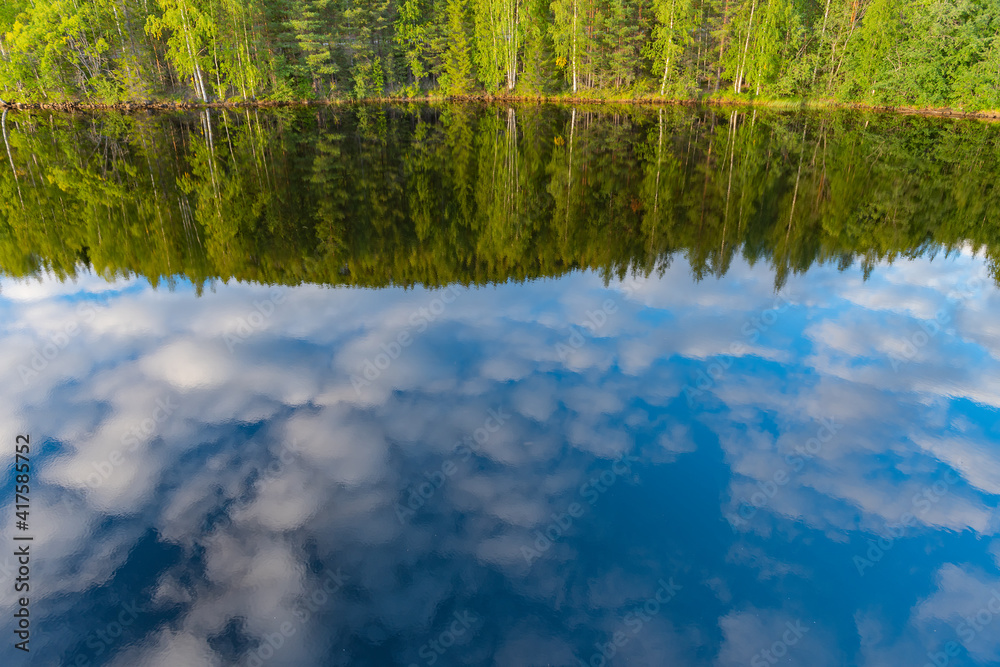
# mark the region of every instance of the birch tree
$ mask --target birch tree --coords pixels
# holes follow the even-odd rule
[[[473,5],[474,19],[475,58],[480,80],[488,92],[495,90],[504,82],[508,91],[513,90],[516,84],[521,40],[520,11],[520,0],[476,0]]]
[[[653,30],[652,39],[645,50],[646,55],[653,61],[653,74],[659,74],[660,96],[664,96],[672,72],[678,67],[678,62],[686,47],[693,42],[692,33],[697,24],[697,15],[694,0],[653,0],[653,9],[656,19],[656,24]]]
[[[188,0],[157,0],[163,14],[149,16],[145,28],[147,33],[157,38],[167,35],[168,55],[181,75],[190,76],[196,94],[207,104],[209,99],[204,80],[201,61],[205,56],[204,54],[209,35],[209,24],[202,12]]]

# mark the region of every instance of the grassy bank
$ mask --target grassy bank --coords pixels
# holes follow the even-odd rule
[[[819,99],[777,99],[743,98],[730,95],[716,95],[699,98],[669,98],[652,95],[632,97],[571,95],[490,95],[486,94],[453,96],[432,94],[420,96],[372,96],[359,99],[295,100],[276,101],[268,100],[200,102],[196,101],[143,101],[108,103],[76,102],[0,102],[0,110],[114,111],[132,112],[213,109],[302,107],[311,106],[335,106],[355,104],[394,104],[455,102],[464,103],[496,103],[586,105],[697,106],[706,105],[719,107],[762,108],[783,111],[806,111],[852,110],[936,117],[1000,120],[1000,110],[968,110],[943,107],[927,107],[880,105]]]

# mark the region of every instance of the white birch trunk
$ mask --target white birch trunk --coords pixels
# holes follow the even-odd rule
[[[745,73],[746,61],[749,45],[750,38],[752,33],[752,24],[756,6],[756,0],[753,0],[753,2],[749,19],[743,55],[740,67],[738,68],[735,86],[735,92],[738,94],[742,92],[742,80]]]

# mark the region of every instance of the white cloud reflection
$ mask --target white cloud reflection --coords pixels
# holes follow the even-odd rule
[[[189,287],[157,292],[134,280],[111,284],[86,274],[74,283],[3,281],[1,420],[14,432],[30,432],[36,443],[32,520],[36,609],[50,609],[54,619],[107,603],[95,591],[152,598],[142,634],[112,647],[116,665],[241,664],[286,622],[296,630],[265,664],[354,664],[374,660],[427,664],[420,648],[441,634],[453,612],[472,609],[485,620],[441,659],[447,664],[572,664],[587,660],[662,577],[684,581],[684,593],[621,649],[619,660],[640,664],[747,665],[758,651],[780,638],[785,621],[810,618],[811,631],[789,654],[795,664],[912,664],[938,645],[934,635],[997,577],[1000,373],[1000,298],[992,287],[955,299],[983,262],[966,254],[880,266],[869,283],[826,266],[791,278],[783,294],[789,304],[763,327],[758,320],[776,304],[769,270],[736,262],[726,278],[692,283],[682,263],[627,292],[590,274],[464,291],[419,332],[410,316],[437,296],[436,290],[279,288],[284,297],[264,324],[230,350],[224,339],[276,287],[224,284],[196,299]],[[850,558],[909,512],[916,515],[908,536],[931,536],[925,559],[908,565],[913,550],[901,545],[886,553],[882,572],[907,568],[918,584],[897,602],[911,611],[902,620],[868,604],[830,606],[811,583],[825,577],[861,596],[863,588]],[[406,329],[414,341],[359,392],[350,377]],[[78,619],[63,630],[47,625],[46,656],[95,655],[75,640],[90,627]],[[905,363],[892,364],[899,342],[944,309],[949,322]],[[72,322],[79,330],[37,374],[21,379],[35,348]],[[522,555],[574,502],[586,509],[530,564]],[[935,555],[932,546],[950,539],[981,546],[976,567],[965,569]],[[618,305],[605,324],[567,351],[559,346],[609,297]],[[146,579],[125,576],[150,534],[173,551],[145,567]],[[825,419],[838,423],[838,432],[798,467],[789,462]],[[624,453],[643,462],[599,494],[591,484]],[[785,479],[745,523],[728,520],[781,470]],[[340,569],[348,583],[324,603],[308,606],[326,571]],[[1000,659],[1000,647],[984,633],[962,654],[983,665]],[[960,478],[922,512],[914,502],[947,470]],[[683,393],[712,362],[727,366],[691,403]],[[421,487],[432,490],[403,522],[398,512]],[[510,417],[477,444],[492,409]],[[829,543],[830,563],[809,560],[815,543]],[[100,293],[92,318],[80,315],[79,303]]]

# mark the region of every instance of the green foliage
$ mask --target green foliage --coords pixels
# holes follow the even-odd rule
[[[287,24],[294,32],[299,51],[300,60],[297,68],[302,79],[309,81],[312,91],[319,96],[327,96],[335,89],[335,81],[333,77],[337,69],[333,62],[330,46],[330,23],[326,17],[329,17],[332,9],[330,0],[298,0],[294,8],[294,17]]]
[[[355,97],[361,89],[367,91],[367,95],[382,96],[385,92],[386,86],[395,82],[398,67],[404,64],[403,58],[397,61],[394,48],[393,31],[398,19],[397,4],[395,0],[354,0],[344,12],[345,23],[341,28],[340,39],[346,43],[351,56]]]
[[[521,30],[517,20],[517,16],[520,0],[473,0],[472,5],[473,12],[474,58],[479,80],[487,92],[494,92],[502,83],[506,82],[508,89],[512,89],[515,83]]]
[[[431,27],[428,21],[428,11],[421,0],[405,0],[401,6],[395,32],[394,39],[403,52],[406,63],[415,84],[419,85],[427,74],[426,62],[427,52],[430,48],[432,43],[431,34]]]
[[[574,93],[579,89],[580,70],[580,57],[583,52],[586,37],[583,28],[583,22],[579,5],[587,0],[553,0],[551,7],[553,14],[553,23],[551,31],[557,67],[562,74],[566,83]]]
[[[447,95],[462,95],[471,92],[474,85],[472,73],[472,51],[468,35],[468,20],[465,0],[447,0],[445,38],[447,45],[443,55],[443,70],[440,82],[442,92]]]
[[[372,97],[379,97],[383,94],[385,85],[385,78],[380,57],[375,57],[373,62],[361,64],[355,68],[354,77],[354,98],[358,100],[366,99]]]
[[[601,42],[605,55],[601,68],[606,74],[607,85],[617,91],[631,86],[635,79],[636,73],[633,65],[638,56],[639,44],[639,32],[636,27],[636,14],[625,0],[610,0],[607,17],[605,18]]]
[[[768,0],[763,9],[761,20],[754,39],[754,54],[748,67],[757,95],[762,91],[786,95],[796,92],[797,84],[804,76],[804,70],[789,70],[795,63],[804,39],[804,30],[802,24],[802,18],[797,11],[793,0]]]
[[[524,50],[522,58],[522,66],[521,89],[531,93],[544,94],[550,92],[555,74],[554,60],[555,56],[552,34],[548,27],[552,24],[551,10],[549,0],[525,0],[521,9],[525,18],[522,22],[524,38]]]
[[[203,73],[210,60],[208,53],[208,45],[214,38],[214,24],[206,14],[191,0],[157,0],[162,11],[161,15],[150,15],[145,28],[148,35],[160,38],[166,37],[167,53],[178,73],[183,77],[190,77],[190,82],[197,95],[207,102],[209,98]]]
[[[833,98],[844,102],[979,109],[1000,109],[1000,0],[10,0],[0,4],[0,90],[15,101],[68,101],[111,102],[152,99],[247,100],[291,100],[438,93],[447,95],[535,93],[548,95],[570,93],[601,99],[655,93],[665,97],[689,99],[724,93],[738,99]]]
[[[653,0],[653,8],[656,19],[651,41],[647,43],[645,54],[652,60],[654,76],[658,76],[660,80],[660,95],[665,94],[668,83],[671,83],[671,76],[678,68],[680,57],[692,41],[692,33],[696,24],[695,4],[693,0]]]
[[[858,37],[859,45],[851,52],[852,60],[851,77],[860,90],[860,94],[877,102],[885,101],[888,88],[883,82],[884,77],[893,69],[898,57],[898,49],[903,27],[897,2],[893,0],[872,0],[865,13]]]
[[[684,108],[575,110],[533,105],[413,107],[407,110],[359,105],[274,113],[203,111],[185,116],[76,115],[9,113],[5,125],[14,167],[0,166],[0,272],[23,277],[45,268],[70,278],[85,264],[103,276],[144,276],[155,284],[185,278],[199,285],[216,280],[367,285],[505,282],[592,268],[608,276],[659,270],[681,253],[697,277],[723,274],[737,257],[770,265],[777,283],[820,262],[845,267],[971,245],[995,267],[1000,259],[1000,191],[995,184],[1000,158],[995,128],[988,124],[852,113],[792,115],[762,111],[693,112]]]

